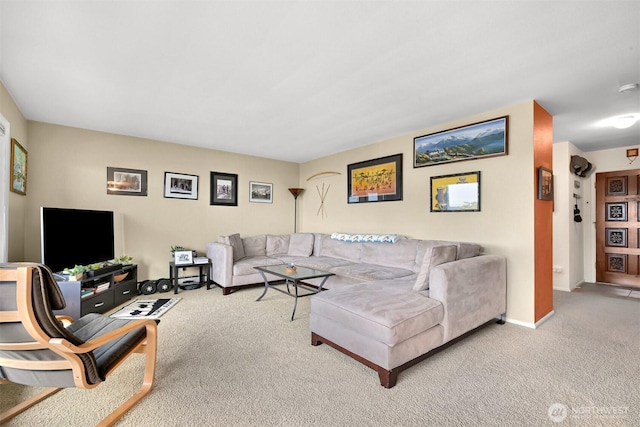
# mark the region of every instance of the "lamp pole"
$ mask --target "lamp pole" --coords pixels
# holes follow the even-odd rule
[[[298,232],[297,231],[297,200],[298,196],[305,190],[302,188],[289,188],[290,193],[293,195],[294,199],[294,233]]]

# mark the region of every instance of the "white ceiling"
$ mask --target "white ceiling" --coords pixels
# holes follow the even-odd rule
[[[611,116],[640,112],[640,92],[619,94],[620,85],[640,82],[640,2],[634,1],[302,1],[0,1],[0,78],[26,119],[297,162],[303,162],[491,110],[536,99],[554,118],[554,142],[569,141],[584,151],[640,144],[640,122],[625,130],[596,127],[596,122]]]

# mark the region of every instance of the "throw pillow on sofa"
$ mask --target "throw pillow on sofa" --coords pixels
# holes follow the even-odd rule
[[[431,269],[436,266],[448,262],[456,261],[457,249],[456,245],[446,245],[444,246],[436,246],[427,248],[421,265],[421,269],[417,276],[416,281],[413,287],[413,290],[418,291],[429,290],[429,277]]]
[[[287,254],[288,252],[290,235],[267,235],[266,246],[266,255],[270,256],[278,254]]]
[[[287,254],[291,256],[298,256],[307,257],[311,256],[313,251],[314,241],[314,235],[307,233],[296,233],[291,235],[289,241],[289,245]]]
[[[242,239],[245,255],[246,257],[257,256],[266,256],[266,235],[258,235],[256,236],[249,236]]]
[[[232,246],[233,250],[233,260],[234,262],[245,257],[245,253],[243,243],[239,233],[238,233],[227,236],[223,236],[224,243]]]

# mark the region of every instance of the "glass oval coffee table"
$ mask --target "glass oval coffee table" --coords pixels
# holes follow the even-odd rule
[[[265,282],[265,287],[263,293],[258,297],[256,301],[260,301],[270,288],[295,298],[292,315],[290,320],[293,321],[297,305],[298,298],[313,295],[322,291],[325,283],[328,278],[334,274],[327,271],[298,266],[295,267],[295,271],[289,273],[287,264],[282,264],[278,265],[260,266],[253,267],[259,271]],[[313,279],[316,278],[324,278],[318,287],[312,287],[302,281],[306,280]],[[266,272],[279,278],[270,282],[266,277]],[[286,285],[286,290],[276,287],[276,285],[282,285]],[[299,294],[299,288],[309,292]],[[292,286],[294,290],[292,294],[291,290]]]

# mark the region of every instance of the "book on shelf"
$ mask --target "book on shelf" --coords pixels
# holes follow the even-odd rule
[[[110,282],[104,282],[106,283],[102,283],[96,286],[96,289],[99,291],[104,290],[109,288],[110,284]]]
[[[210,260],[206,257],[197,257],[193,259],[193,263],[196,264],[207,264],[209,261]]]

